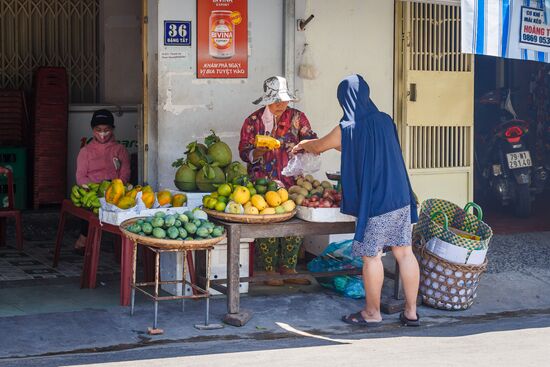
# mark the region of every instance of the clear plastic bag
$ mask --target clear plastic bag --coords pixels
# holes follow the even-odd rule
[[[290,159],[286,167],[282,171],[283,176],[290,176],[294,177],[303,175],[312,174],[320,170],[321,166],[321,160],[320,156],[310,153],[299,153]]]

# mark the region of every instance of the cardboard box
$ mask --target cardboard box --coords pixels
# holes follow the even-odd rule
[[[99,218],[100,222],[106,223],[114,225],[119,225],[126,220],[133,218],[140,217],[148,217],[153,215],[158,212],[163,212],[167,214],[180,214],[186,211],[191,210],[186,206],[184,207],[172,207],[166,208],[148,209],[140,211],[129,210],[117,212],[100,209],[99,214]]]
[[[161,255],[161,279],[181,279],[183,260],[181,255],[177,253],[165,253]],[[211,275],[210,279],[225,279],[227,270],[227,250],[226,241],[222,241],[221,243],[217,244],[212,252],[211,265]],[[241,277],[248,277],[249,273],[249,244],[254,239],[241,239],[239,264]],[[167,292],[174,295],[181,295],[181,284],[175,285],[163,285],[162,289]],[[248,282],[240,282],[240,293],[247,293],[249,285]],[[187,285],[185,291],[185,295],[191,295],[191,287]],[[219,295],[219,292],[211,288],[210,291],[212,295]],[[186,278],[189,282],[189,273]]]
[[[427,242],[426,249],[432,253],[450,262],[458,264],[479,265],[485,261],[487,250],[469,250],[441,240],[441,239],[435,237]]]

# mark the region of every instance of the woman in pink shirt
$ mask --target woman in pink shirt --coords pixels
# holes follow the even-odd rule
[[[82,148],[79,153],[77,160],[76,180],[78,185],[93,183],[98,183],[104,180],[111,180],[117,178],[121,179],[125,184],[130,178],[130,160],[129,155],[125,147],[117,142],[114,135],[114,117],[110,111],[103,109],[94,112],[91,122],[91,126],[93,131],[93,137],[92,141]],[[87,228],[87,222],[83,222],[80,236],[75,244],[75,249],[80,252],[84,249],[86,240]]]

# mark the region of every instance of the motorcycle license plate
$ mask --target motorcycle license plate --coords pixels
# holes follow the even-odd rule
[[[523,151],[521,152],[508,153],[507,155],[508,165],[510,169],[515,169],[527,167],[531,167],[532,166],[532,162],[531,158],[530,153],[529,151]]]

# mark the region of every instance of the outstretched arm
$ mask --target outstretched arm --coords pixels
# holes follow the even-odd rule
[[[320,154],[328,150],[332,149],[341,150],[341,130],[340,126],[337,126],[329,133],[323,137],[318,139],[303,140],[298,144],[294,147],[292,152],[295,154],[303,151],[315,154]]]

